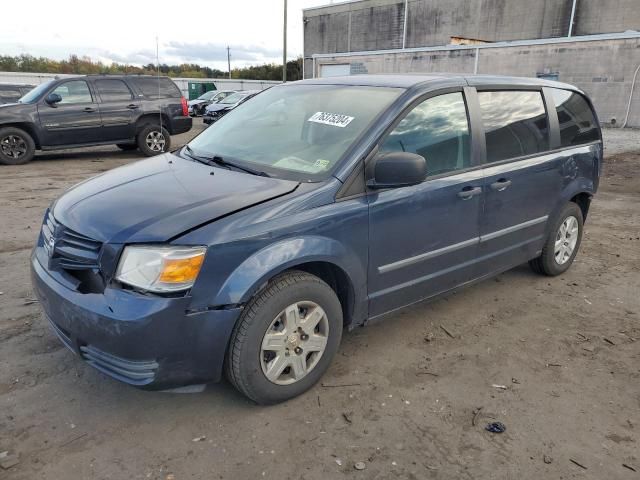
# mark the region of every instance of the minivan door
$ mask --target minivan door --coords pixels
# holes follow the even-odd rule
[[[43,100],[38,104],[38,113],[43,133],[41,144],[45,146],[56,146],[91,143],[99,139],[101,131],[101,119],[98,105],[85,80],[70,80],[60,84],[50,92],[59,95],[62,100],[56,104],[50,105]]]
[[[140,107],[139,102],[133,100],[133,94],[125,82],[119,79],[97,79],[93,82],[100,101],[100,110],[102,118],[103,130],[103,141],[115,141],[133,139],[135,135],[135,122],[136,112]]]
[[[368,279],[369,315],[373,317],[448,290],[475,278],[475,266],[479,237],[479,218],[482,201],[481,195],[482,173],[472,160],[470,129],[463,91],[459,90],[430,97],[414,106],[380,144],[380,151],[405,151],[419,154],[427,159],[428,177],[419,185],[369,192],[369,264]]]
[[[541,90],[494,90],[490,91],[478,91],[477,96],[483,126],[485,131],[486,153],[483,214],[480,226],[480,256],[484,259],[478,266],[483,275],[511,268],[536,256],[544,243],[547,221],[561,194],[563,178],[562,163],[558,154],[550,154],[550,127]]]

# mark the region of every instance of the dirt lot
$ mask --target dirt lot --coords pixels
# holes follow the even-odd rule
[[[408,308],[371,327],[356,330],[344,337],[341,351],[323,382],[305,395],[286,404],[265,408],[248,403],[227,384],[210,386],[201,394],[146,393],[113,381],[82,363],[63,347],[46,326],[32,297],[28,269],[29,251],[37,236],[44,208],[67,187],[83,179],[141,157],[107,148],[41,155],[27,166],[0,168],[0,416],[0,452],[6,451],[20,463],[0,472],[1,479],[281,479],[492,478],[615,479],[640,478],[640,147],[640,132],[614,132],[607,147],[605,177],[587,223],[581,252],[569,273],[553,279],[536,276],[524,266],[448,298]],[[508,429],[502,434],[487,433],[483,426],[492,421],[502,421]],[[354,470],[355,462],[365,462],[365,471]]]

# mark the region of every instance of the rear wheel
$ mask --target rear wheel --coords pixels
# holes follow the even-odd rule
[[[270,404],[281,402],[301,394],[313,386],[326,371],[339,346],[342,333],[342,309],[335,292],[321,279],[305,272],[291,270],[275,278],[249,302],[233,332],[226,360],[227,375],[232,384],[242,393],[257,403]]]
[[[530,261],[529,264],[534,271],[538,273],[550,276],[555,276],[565,272],[572,264],[578,251],[581,241],[583,230],[583,217],[582,212],[579,206],[573,202],[569,202],[561,211],[551,229],[540,256]]]
[[[0,164],[11,165],[23,164],[29,162],[33,157],[35,153],[35,143],[33,139],[28,133],[21,129],[13,127],[0,128]]]
[[[146,126],[139,131],[137,138],[137,146],[144,155],[149,156],[154,156],[168,151],[170,147],[171,141],[169,132],[163,127],[151,124]]]

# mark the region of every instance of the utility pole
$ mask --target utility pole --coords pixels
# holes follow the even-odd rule
[[[287,0],[284,0],[284,11],[283,34],[283,84],[287,79],[287,22]]]
[[[231,79],[231,75],[230,58],[230,48],[231,47],[227,46],[228,60],[228,78]]]

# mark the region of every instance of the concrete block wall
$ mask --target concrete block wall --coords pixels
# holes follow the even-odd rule
[[[314,54],[362,51],[401,48],[404,36],[406,48],[444,45],[448,44],[452,35],[492,41],[502,41],[560,37],[568,35],[571,11],[573,0],[408,0],[406,37],[404,30],[404,0],[362,0],[304,10],[304,57],[309,58]],[[632,29],[640,31],[640,0],[576,0],[576,12],[573,31],[573,35],[584,35],[619,32]]]
[[[323,63],[344,64],[356,65],[360,73],[427,73],[432,72],[473,73],[478,52],[478,73],[534,77],[544,74],[557,74],[559,81],[573,84],[584,90],[593,100],[601,122],[610,123],[614,118],[617,125],[621,125],[625,115],[634,71],[640,63],[640,38],[605,40],[510,47],[471,49],[446,49],[435,51],[389,53],[373,55],[353,55],[346,57],[316,58],[316,76],[320,75]],[[628,126],[640,127],[640,74],[634,93]],[[313,69],[307,66],[308,77],[313,74]]]
[[[584,35],[613,32],[621,32],[629,30],[640,30],[640,0],[577,0],[576,14],[574,32],[577,35]]]
[[[565,36],[568,30],[572,0],[545,0],[533,1],[511,0],[410,0],[408,4],[407,38],[406,47],[417,47],[449,44],[451,36],[459,36],[490,41],[500,41],[520,39],[529,39]]]

